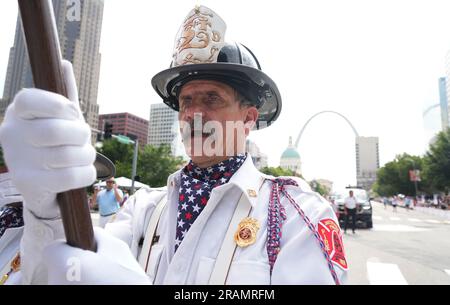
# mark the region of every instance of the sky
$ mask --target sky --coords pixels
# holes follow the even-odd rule
[[[225,40],[241,42],[251,49],[258,59],[264,72],[276,82],[283,99],[282,111],[277,121],[267,129],[253,132],[250,137],[269,158],[269,165],[278,167],[280,156],[287,146],[290,135],[295,139],[307,120],[316,113],[327,110],[340,112],[352,122],[360,136],[379,136],[380,160],[381,166],[403,152],[420,155],[426,151],[427,133],[424,129],[422,113],[426,106],[439,103],[438,78],[445,75],[446,55],[450,50],[450,0],[399,0],[393,1],[341,0],[291,1],[215,0],[193,1],[105,0],[102,34],[100,49],[102,56],[98,100],[101,113],[120,112],[127,111],[148,120],[151,104],[161,102],[150,83],[152,76],[170,65],[175,35],[184,18],[197,3],[208,6],[224,19],[228,26]],[[322,178],[332,180],[337,188],[356,182],[355,140],[353,130],[341,117],[329,113],[318,116],[308,124],[297,148],[302,158],[302,173],[307,180]],[[0,1],[0,91],[3,92],[9,49],[13,44],[17,10],[17,1]]]

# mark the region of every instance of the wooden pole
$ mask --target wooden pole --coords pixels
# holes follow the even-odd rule
[[[67,90],[65,85],[61,63],[61,53],[52,4],[50,0],[18,0],[20,13],[34,81],[35,87],[41,89],[57,93],[67,97]],[[86,190],[82,188],[58,194],[57,198],[61,212],[67,243],[72,246],[87,250],[96,251],[96,247]]]

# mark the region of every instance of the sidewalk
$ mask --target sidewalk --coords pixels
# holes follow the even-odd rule
[[[413,208],[415,209],[414,210],[422,213],[439,217],[449,220],[450,220],[450,210],[444,210],[432,207],[423,207],[417,206]]]

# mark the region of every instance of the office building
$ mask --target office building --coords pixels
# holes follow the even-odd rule
[[[62,57],[72,62],[78,90],[81,108],[86,120],[91,127],[96,129],[98,125],[98,116],[99,108],[97,102],[97,97],[101,57],[99,50],[104,2],[103,0],[78,0],[74,1],[52,0],[61,49]],[[20,89],[34,86],[21,24],[20,15],[17,20],[14,44],[10,51],[2,103],[0,110],[3,114],[7,106],[12,100],[14,96]],[[92,139],[94,143],[96,136],[96,132],[92,131]]]
[[[379,157],[379,144],[378,137],[356,137],[356,157],[357,179],[357,185],[365,189],[366,190],[370,190],[373,184],[376,180],[376,173],[380,166]]]
[[[104,123],[107,122],[113,125],[112,129],[112,133],[116,135],[124,135],[129,137],[133,139],[137,138],[139,142],[140,148],[144,147],[147,143],[148,139],[148,121],[144,119],[129,113],[114,113],[110,114],[103,114],[99,115],[99,121],[98,130],[104,130]]]
[[[178,113],[163,103],[156,104],[151,104],[150,115],[148,129],[148,144],[156,146],[167,145],[171,147],[172,154],[177,156],[181,155],[185,155],[184,150],[179,133],[178,117]]]

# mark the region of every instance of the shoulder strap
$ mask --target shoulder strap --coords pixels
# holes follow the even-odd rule
[[[143,246],[138,260],[141,267],[147,272],[149,257],[150,259],[150,254],[156,232],[157,227],[161,216],[164,209],[167,203],[167,194],[162,197],[162,198],[157,205],[150,218],[149,223],[145,232]]]
[[[239,201],[236,207],[218,255],[215,262],[212,273],[209,280],[208,284],[213,285],[225,285],[231,265],[237,246],[234,240],[234,234],[241,220],[249,216],[252,208],[251,204],[246,196],[242,193]],[[261,183],[259,189],[260,191],[265,179],[261,177]]]

